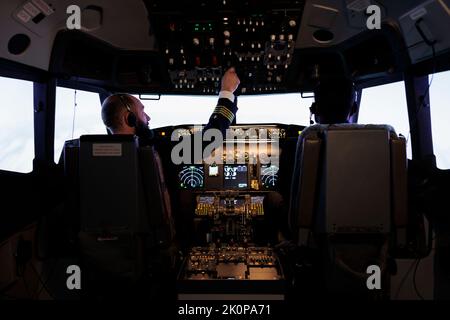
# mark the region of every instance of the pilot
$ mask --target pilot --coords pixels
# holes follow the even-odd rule
[[[357,108],[357,95],[352,81],[346,78],[342,77],[337,79],[321,79],[321,80],[314,90],[315,101],[310,108],[311,112],[315,119],[315,122],[321,124],[328,124],[349,123],[353,122],[352,117],[356,114]]]
[[[314,90],[315,101],[310,108],[311,116],[314,115],[315,122],[319,124],[331,124],[352,123],[357,110],[357,94],[353,82],[349,79],[343,76],[339,76],[335,78],[322,78]],[[279,231],[279,241],[281,242],[290,236],[289,226],[287,224],[288,218],[288,205],[282,195],[277,192],[271,192],[265,199],[265,205],[270,209],[267,211],[280,212],[286,218],[279,219],[280,223],[277,227]]]
[[[103,102],[101,114],[103,122],[111,134],[134,134],[139,137],[139,142],[141,146],[149,143],[152,137],[152,133],[148,126],[151,118],[144,110],[144,106],[140,100],[131,95],[125,94],[115,94],[110,96]],[[219,129],[223,135],[233,121],[237,111],[237,105],[234,93],[240,83],[240,81],[234,68],[230,68],[225,73],[222,79],[218,102],[204,130],[211,128]]]

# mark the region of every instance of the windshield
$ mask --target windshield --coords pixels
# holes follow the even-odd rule
[[[277,94],[275,95],[267,95],[238,97],[238,102],[237,123],[277,123],[303,125],[309,124],[309,107],[314,99],[302,98],[300,94]],[[145,111],[151,118],[150,123],[150,127],[155,128],[172,125],[189,124],[206,124],[217,103],[217,97],[209,96],[169,96],[162,96],[160,100],[141,100],[145,107]]]

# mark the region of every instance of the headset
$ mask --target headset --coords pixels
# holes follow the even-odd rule
[[[118,94],[118,96],[121,102],[126,108],[128,112],[127,118],[126,122],[127,121],[128,126],[132,127],[136,127],[137,125],[137,118],[135,114],[131,111],[131,108],[126,99],[124,94]]]

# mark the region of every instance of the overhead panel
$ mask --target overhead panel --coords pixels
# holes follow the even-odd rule
[[[412,62],[415,63],[430,57],[433,55],[433,46],[436,54],[450,47],[450,0],[432,0],[426,2],[401,16],[399,20],[402,29]]]

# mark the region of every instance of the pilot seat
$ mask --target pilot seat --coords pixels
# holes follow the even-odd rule
[[[170,198],[165,184],[163,171],[158,153],[152,146],[139,148],[135,135],[86,135],[80,137],[78,152],[65,150],[66,156],[77,158],[78,165],[73,167],[78,168],[79,186],[79,202],[81,218],[80,222],[79,245],[81,251],[83,278],[89,298],[132,298],[155,299],[167,297],[175,268],[176,259],[175,232],[171,213]]]
[[[340,125],[315,125],[304,130],[299,138],[296,152],[289,210],[289,227],[294,244],[297,248],[294,277],[296,291],[309,296],[312,291],[324,297],[324,292],[332,298],[354,297],[361,298],[387,298],[389,294],[389,274],[392,264],[392,254],[396,248],[406,246],[407,208],[407,165],[405,139],[397,135],[392,127],[383,125],[365,125],[344,124]]]

